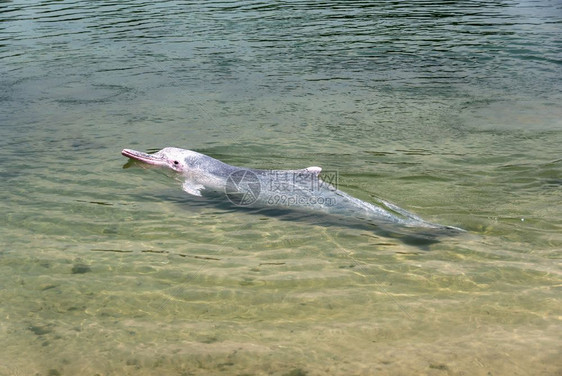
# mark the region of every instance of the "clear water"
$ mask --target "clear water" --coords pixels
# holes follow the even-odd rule
[[[0,375],[196,375],[219,374],[274,375],[398,375],[553,375],[562,372],[562,105],[562,6],[558,0],[433,2],[339,1],[230,2],[0,1],[0,191],[2,207],[0,271]],[[173,145],[198,151],[238,166],[284,169],[318,165],[338,173],[340,189],[368,202],[379,196],[434,222],[462,227],[469,233],[430,244],[414,244],[354,226],[320,223],[311,218],[276,216],[224,207],[187,196],[177,182],[152,170],[126,167],[120,149],[154,150]]]

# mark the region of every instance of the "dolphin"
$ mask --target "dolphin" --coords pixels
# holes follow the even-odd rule
[[[214,193],[222,194],[235,205],[253,208],[272,208],[298,210],[325,214],[358,221],[364,221],[377,226],[389,225],[424,230],[441,230],[446,233],[464,232],[460,228],[430,223],[410,212],[382,199],[377,199],[376,205],[356,198],[338,189],[330,182],[322,180],[320,176],[322,168],[315,166],[294,170],[272,170],[248,168],[233,166],[211,157],[194,151],[173,147],[167,147],[153,154],[123,148],[122,155],[134,160],[173,171],[178,179],[182,181],[182,189],[190,195],[199,196]]]

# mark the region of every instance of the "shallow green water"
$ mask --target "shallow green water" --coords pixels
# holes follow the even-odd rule
[[[562,9],[556,1],[472,2],[283,2],[160,2],[0,2],[0,152],[2,212],[0,272],[0,375],[199,375],[216,374],[291,375],[416,374],[439,375],[552,375],[562,372],[562,290],[562,156],[561,31]],[[242,167],[286,169],[318,165],[337,173],[339,188],[366,201],[381,196],[433,222],[462,227],[469,233],[430,244],[413,244],[363,228],[326,223],[301,215],[271,216],[188,197],[177,182],[153,170],[126,167],[120,149],[156,150],[168,145],[189,148]]]

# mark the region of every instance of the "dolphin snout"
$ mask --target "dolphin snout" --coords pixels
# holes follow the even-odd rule
[[[154,165],[164,165],[165,161],[161,157],[130,149],[123,149],[121,153],[124,156],[136,160],[149,164]]]

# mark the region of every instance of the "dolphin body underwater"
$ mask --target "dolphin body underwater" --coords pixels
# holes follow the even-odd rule
[[[287,209],[335,216],[347,220],[364,222],[379,227],[407,228],[435,235],[439,234],[450,235],[465,231],[459,228],[431,223],[389,202],[379,199],[376,205],[355,198],[320,179],[321,167],[313,167],[297,170],[266,170],[237,167],[197,152],[173,147],[167,147],[153,154],[127,149],[122,150],[122,156],[151,165],[171,170],[176,173],[176,177],[183,181],[182,187],[185,192],[195,196],[217,193],[224,195],[235,205],[253,208]]]

